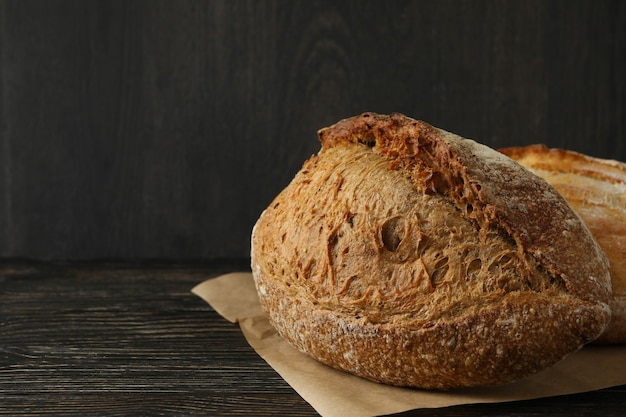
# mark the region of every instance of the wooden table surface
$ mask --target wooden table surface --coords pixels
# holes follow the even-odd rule
[[[44,263],[5,261],[0,264],[0,415],[23,416],[61,415],[168,415],[202,415],[308,416],[317,414],[284,380],[249,347],[237,325],[227,322],[189,290],[209,277],[233,271],[249,270],[248,260],[230,260],[190,265],[159,263],[126,264],[110,263]],[[421,416],[580,416],[622,416],[626,414],[626,385],[589,393],[509,403],[461,406],[408,412],[400,415]]]

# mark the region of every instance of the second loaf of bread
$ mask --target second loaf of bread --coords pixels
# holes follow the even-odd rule
[[[600,343],[626,343],[626,163],[593,157],[565,149],[549,148],[544,145],[530,145],[532,146],[506,148],[499,150],[547,181],[565,198],[580,216],[590,230],[609,259],[612,288],[612,296],[609,302],[612,314],[611,321],[603,333],[594,341]]]
[[[399,114],[385,115],[366,113],[319,131],[322,150],[308,161],[259,218],[252,235],[252,271],[263,308],[280,335],[298,349],[331,366],[374,381],[401,386],[444,389],[469,386],[503,384],[547,368],[601,334],[611,317],[607,303],[611,292],[607,258],[577,215],[552,187],[510,159],[492,149]]]

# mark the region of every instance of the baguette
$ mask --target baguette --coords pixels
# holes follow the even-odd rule
[[[552,187],[498,151],[399,114],[384,115],[365,113],[318,131],[322,149],[306,161],[291,183],[266,208],[253,228],[251,240],[251,266],[261,305],[277,332],[297,349],[326,364],[370,380],[392,385],[433,389],[505,384],[547,368],[600,335],[609,321],[610,281],[607,258],[579,217]]]
[[[622,162],[592,157],[573,151],[562,149],[551,149],[542,144],[523,147],[512,147],[499,150],[549,182],[565,198],[584,221],[609,259],[612,285],[612,296],[609,303],[612,313],[611,321],[606,329],[594,342],[608,344],[626,343],[626,164]]]

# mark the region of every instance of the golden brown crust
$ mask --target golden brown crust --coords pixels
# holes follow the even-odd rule
[[[262,306],[279,333],[299,349],[332,366],[385,384],[444,389],[455,387],[502,384],[546,368],[599,335],[608,323],[610,285],[606,258],[582,222],[553,188],[499,152],[398,114],[387,116],[367,113],[319,131],[322,150],[306,162],[291,183],[262,214],[252,233],[252,270]]]
[[[612,311],[612,319],[606,330],[595,342],[602,343],[626,343],[626,165],[622,162],[591,157],[580,153],[562,149],[549,148],[544,145],[530,145],[532,146],[506,148],[501,151],[544,179],[560,192],[581,217],[588,227],[609,259],[613,293],[609,304]]]

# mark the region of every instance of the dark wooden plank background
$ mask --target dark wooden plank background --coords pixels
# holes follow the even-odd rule
[[[319,149],[315,131],[338,120],[365,111],[400,112],[495,147],[541,142],[608,158],[626,160],[625,129],[626,2],[617,0],[507,1],[480,0],[430,1],[183,1],[7,0],[0,3],[0,258],[71,259],[162,259],[185,260],[247,257],[250,229],[261,211],[290,179],[306,158]]]

